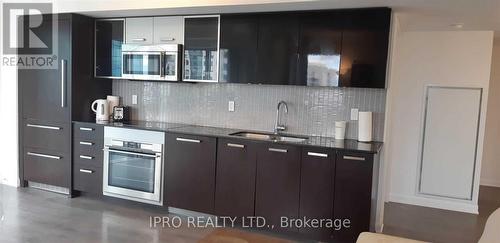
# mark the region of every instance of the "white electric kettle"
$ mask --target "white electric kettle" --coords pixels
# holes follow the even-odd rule
[[[94,101],[91,106],[92,111],[96,113],[96,121],[109,121],[110,113],[108,103],[109,102],[105,99],[98,99]]]

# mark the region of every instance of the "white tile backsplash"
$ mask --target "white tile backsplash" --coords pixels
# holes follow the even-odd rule
[[[348,120],[346,138],[357,139],[357,121],[349,121],[351,108],[357,108],[361,111],[372,111],[374,115],[374,140],[382,141],[383,137],[386,90],[381,89],[316,87],[265,85],[231,84],[223,83],[171,83],[117,80],[113,80],[113,95],[121,96],[123,104],[131,107],[131,119],[139,120],[184,123],[188,124],[267,131],[273,131],[275,120],[277,103],[282,100],[288,103],[289,112],[282,116],[282,121],[288,127],[286,132],[296,134],[334,137],[334,122],[338,120]],[[228,103],[232,99],[235,103],[235,112],[228,112]],[[132,95],[138,95],[138,104],[132,105]]]

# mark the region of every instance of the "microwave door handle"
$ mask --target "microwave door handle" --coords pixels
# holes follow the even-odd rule
[[[160,54],[160,77],[165,77],[165,71],[164,62],[165,54],[166,53],[162,52]]]

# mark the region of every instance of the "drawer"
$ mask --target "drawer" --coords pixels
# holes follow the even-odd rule
[[[338,161],[355,162],[365,162],[372,163],[373,161],[373,154],[356,152],[339,151],[337,154],[337,159]]]
[[[70,132],[70,123],[51,122],[35,120],[30,120],[26,119],[23,124],[23,146],[48,150],[57,151],[62,153],[69,154],[70,150],[71,133]]]
[[[71,161],[69,155],[57,152],[28,147],[24,147],[23,151],[24,167],[24,180],[42,183],[52,185],[69,188],[70,177],[71,171],[70,167]]]
[[[86,192],[94,194],[102,194],[102,180],[103,182],[102,173],[102,168],[99,168],[86,165],[83,165],[76,163],[73,168],[73,189],[79,191]]]
[[[89,123],[75,123],[73,129],[73,134],[74,138],[77,138],[85,140],[97,142],[99,140],[103,140],[103,135],[104,137],[103,130],[104,130],[102,125]]]
[[[80,151],[74,151],[73,156],[73,162],[74,164],[78,164],[92,166],[102,168],[103,164],[103,152],[101,149],[100,153],[87,153]]]

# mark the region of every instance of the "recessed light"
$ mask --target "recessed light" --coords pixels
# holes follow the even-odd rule
[[[464,27],[464,24],[462,23],[454,23],[450,25],[452,27],[458,29],[460,29]]]

